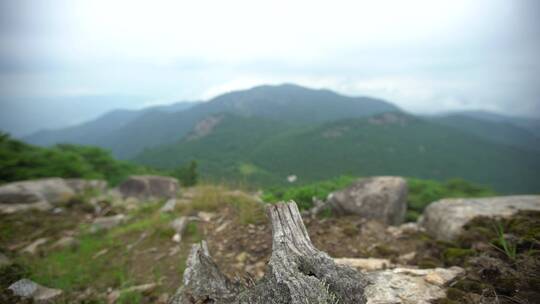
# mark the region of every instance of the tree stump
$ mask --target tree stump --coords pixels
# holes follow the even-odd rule
[[[187,267],[184,273],[184,284],[171,299],[170,304],[214,303],[219,304],[233,303],[238,304],[284,304],[288,303],[297,304],[325,303],[332,304],[365,303],[364,290],[368,283],[367,279],[360,273],[347,266],[336,265],[331,257],[325,253],[316,249],[312,244],[295,202],[279,203],[275,205],[268,205],[267,212],[272,222],[273,239],[272,254],[264,276],[261,280],[249,287],[230,281],[218,268],[211,258],[205,242],[194,244],[187,261]]]

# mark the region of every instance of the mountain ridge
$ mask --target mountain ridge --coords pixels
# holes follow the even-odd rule
[[[206,102],[199,103],[187,110],[169,113],[152,111],[145,113],[123,126],[114,130],[110,130],[98,138],[94,139],[88,143],[112,150],[116,156],[124,159],[133,157],[146,148],[170,143],[180,139],[188,133],[198,121],[212,114],[227,112],[245,116],[258,116],[276,119],[282,121],[291,121],[301,124],[320,122],[349,117],[363,117],[387,111],[400,111],[399,108],[383,100],[366,97],[350,97],[341,95],[328,90],[317,90],[289,84],[273,86],[259,86],[247,90],[231,92],[217,96]],[[64,141],[61,135],[57,137],[51,136],[47,138],[36,136],[28,137],[24,139],[32,144],[45,145],[50,145]],[[77,144],[85,144],[86,138],[79,138]]]

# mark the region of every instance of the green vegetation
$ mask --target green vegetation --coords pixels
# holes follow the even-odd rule
[[[502,298],[508,299],[508,303],[531,303],[538,299],[538,273],[539,269],[538,254],[540,247],[540,211],[521,211],[509,218],[502,218],[496,221],[492,218],[484,217],[475,218],[464,227],[465,230],[460,238],[453,244],[438,242],[431,240],[424,245],[424,255],[430,255],[435,266],[458,266],[466,268],[467,274],[458,281],[448,291],[446,300],[440,303],[468,303],[467,299],[471,298],[471,294],[483,295],[489,292]],[[470,248],[474,245],[474,249]]]
[[[179,167],[172,172],[171,175],[172,176],[178,179],[182,185],[187,187],[189,186],[193,186],[197,183],[198,179],[197,166],[197,162],[193,160],[185,167]]]
[[[517,245],[514,243],[508,240],[505,236],[504,228],[500,222],[498,222],[494,225],[497,235],[497,240],[493,243],[494,247],[503,252],[509,259],[514,260],[516,259],[517,249]]]
[[[407,219],[409,221],[415,221],[422,213],[429,203],[445,198],[474,197],[484,197],[497,195],[497,193],[487,187],[479,186],[461,179],[452,179],[445,182],[441,182],[430,180],[426,180],[414,178],[408,178],[407,181],[409,187]]]
[[[300,186],[282,187],[273,187],[265,191],[264,191],[262,199],[266,202],[274,203],[280,201],[286,201],[293,200],[298,204],[299,209],[304,210],[310,209],[313,205],[312,198],[315,197],[319,199],[324,200],[331,192],[348,187],[348,186],[357,179],[351,176],[350,176],[343,176],[328,180]]]
[[[235,191],[229,191],[226,187],[217,185],[208,185],[197,186],[195,189],[195,195],[190,205],[183,207],[185,212],[189,212],[190,210],[212,212],[218,211],[219,209],[226,208],[230,208],[234,213],[239,224],[243,225],[260,223],[265,220],[263,206],[252,197],[244,193]]]
[[[0,133],[0,183],[39,178],[50,177],[99,179],[106,179],[111,185],[115,185],[131,174],[144,174],[149,173],[158,174],[158,170],[150,169],[123,161],[115,160],[110,153],[100,148],[62,144],[47,148],[32,146],[11,138],[6,134]]]
[[[540,187],[540,157],[537,151],[518,149],[510,146],[494,143],[456,129],[401,113],[392,113],[370,118],[348,119],[312,125],[296,125],[285,122],[278,122],[256,117],[244,117],[232,115],[224,115],[219,123],[209,134],[199,138],[181,140],[175,143],[148,149],[135,158],[136,162],[162,169],[187,165],[192,159],[198,162],[202,178],[208,181],[219,182],[235,180],[250,185],[266,187],[287,185],[286,176],[293,174],[299,177],[297,183],[306,184],[334,178],[343,175],[363,176],[384,175],[395,175],[442,181],[460,177],[477,184],[489,186],[501,193],[536,193]]]
[[[460,197],[480,197],[496,195],[491,189],[470,183],[461,179],[454,179],[444,182],[439,182],[431,180],[425,180],[414,178],[408,178],[407,181],[409,187],[407,221],[415,221],[429,203],[445,198]],[[312,200],[313,197],[323,200],[332,192],[341,189],[345,188],[354,182],[357,178],[350,176],[342,176],[329,180],[300,186],[280,187],[272,187],[265,191],[263,195],[263,201],[273,203],[279,201],[283,201],[294,200],[302,210],[310,209],[313,205]]]

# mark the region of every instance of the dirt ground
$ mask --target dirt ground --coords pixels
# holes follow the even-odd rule
[[[523,213],[513,218],[497,222],[504,231],[504,237],[516,252],[506,252],[495,229],[493,220],[479,219],[469,225],[464,236],[454,243],[437,242],[411,224],[398,229],[386,227],[379,223],[354,217],[303,218],[311,239],[317,248],[326,252],[332,257],[385,258],[396,264],[424,268],[458,266],[466,268],[466,275],[449,287],[448,296],[439,303],[540,303],[540,213]],[[247,284],[262,277],[271,252],[271,227],[266,219],[247,224],[239,224],[237,209],[225,204],[211,213],[209,221],[194,221],[188,228],[180,245],[170,240],[174,233],[166,226],[178,213],[166,217],[158,216],[157,206],[136,214],[125,227],[107,234],[108,242],[89,253],[93,264],[106,270],[109,264],[120,264],[118,280],[92,280],[70,286],[61,303],[106,303],[111,290],[117,290],[126,285],[157,283],[158,287],[131,300],[143,303],[160,303],[180,286],[186,257],[192,244],[203,239],[208,241],[210,253],[220,268],[231,278]],[[0,251],[16,263],[0,269],[0,303],[9,303],[15,299],[4,289],[18,278],[29,276],[36,272],[31,265],[38,265],[56,252],[49,243],[32,258],[20,258],[20,250],[33,241],[44,236],[52,240],[68,235],[77,236],[81,227],[90,224],[93,218],[90,210],[78,207],[70,207],[61,214],[48,213],[0,216]],[[81,245],[80,252],[74,255],[79,256],[85,252]],[[187,215],[197,215],[193,210]],[[98,252],[105,252],[96,258]]]

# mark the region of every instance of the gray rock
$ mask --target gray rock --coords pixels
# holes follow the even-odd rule
[[[76,193],[79,194],[85,193],[87,191],[96,191],[103,192],[107,189],[108,183],[104,180],[90,180],[82,179],[73,178],[69,179],[65,179],[66,184]]]
[[[47,211],[51,209],[53,209],[53,205],[46,201],[41,201],[39,202],[34,203],[14,204],[0,204],[0,213],[7,214],[22,212],[30,210]]]
[[[159,211],[165,213],[174,211],[175,208],[177,204],[177,200],[174,198],[172,198],[168,200],[167,201],[162,207]]]
[[[338,214],[348,214],[357,215],[367,219],[377,220],[389,225],[397,225],[402,223],[406,214],[408,188],[405,179],[398,177],[383,176],[363,179],[359,180],[344,190],[334,192],[329,195],[327,202],[332,209]]]
[[[0,186],[0,204],[28,204],[46,201],[52,204],[58,204],[67,202],[74,197],[75,193],[62,178],[47,178],[45,179],[33,180],[10,183],[2,186]]]
[[[170,177],[145,175],[144,176],[130,176],[129,179],[122,183],[118,188],[118,190],[124,198],[129,197],[134,197],[140,199],[165,198],[175,198],[180,187],[177,179]]]
[[[69,236],[66,236],[61,238],[51,246],[51,248],[58,249],[64,249],[68,248],[70,249],[74,249],[78,248],[79,244],[79,241],[73,237]]]
[[[48,242],[48,239],[46,238],[40,238],[36,240],[29,245],[25,247],[22,251],[23,253],[27,253],[32,255],[36,254],[40,246],[41,246]]]
[[[95,219],[90,229],[90,232],[93,233],[104,230],[108,230],[128,221],[126,216],[122,214],[119,214],[114,216],[100,217]]]
[[[62,290],[49,288],[40,285],[30,280],[26,279],[21,279],[8,287],[15,295],[20,297],[27,298],[31,298],[35,301],[39,303],[43,303],[52,302],[57,298],[63,294]]]
[[[390,270],[379,271],[367,273],[368,278],[372,284],[368,285],[364,292],[367,299],[367,304],[394,304],[401,303],[406,304],[410,303],[421,304],[427,304],[431,303],[435,300],[446,297],[446,286],[451,282],[464,273],[464,269],[457,267],[452,267],[448,269],[441,268],[429,269],[418,269],[398,268]]]
[[[492,218],[509,217],[521,210],[533,210],[540,211],[540,196],[536,195],[524,195],[522,196],[508,196],[484,198],[475,198],[445,199],[437,201],[431,204],[426,208],[422,217],[419,222],[420,226],[426,229],[427,233],[441,240],[451,241],[456,239],[463,231],[463,227],[474,218],[481,216]]]

